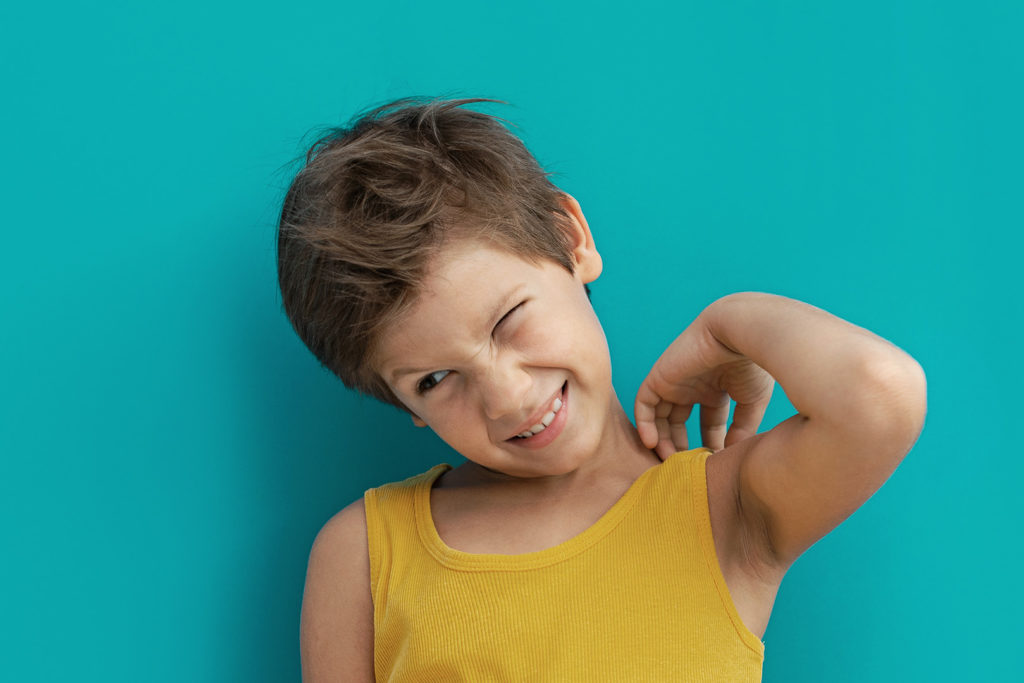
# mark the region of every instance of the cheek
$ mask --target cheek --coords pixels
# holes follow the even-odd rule
[[[553,367],[574,365],[577,371],[603,371],[610,364],[608,346],[602,327],[594,314],[590,311],[570,316],[560,315],[556,312],[541,319],[531,320],[529,328],[522,336],[520,351],[532,362]],[[550,325],[544,321],[553,321]]]
[[[575,333],[579,348],[577,350],[578,356],[584,359],[589,373],[598,381],[602,383],[610,383],[611,369],[610,353],[606,337],[602,327],[596,315],[587,303],[587,311],[576,320],[575,327]]]
[[[479,426],[480,417],[474,411],[474,405],[469,405],[464,395],[451,393],[447,395],[438,402],[443,404],[443,411],[431,414],[428,422],[435,433],[447,443],[457,449],[457,444],[471,438],[474,433],[474,426]]]

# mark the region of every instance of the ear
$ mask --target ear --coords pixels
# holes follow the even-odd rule
[[[412,423],[417,427],[425,427],[428,425],[421,419],[415,415],[411,415]]]
[[[570,219],[568,227],[573,247],[572,254],[575,265],[575,271],[584,284],[592,282],[601,274],[603,265],[602,258],[596,249],[594,241],[586,219],[579,204],[576,199],[567,193],[563,193],[560,202]]]

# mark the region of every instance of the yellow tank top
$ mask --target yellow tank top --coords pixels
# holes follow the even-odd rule
[[[374,613],[374,654],[376,681],[588,681],[675,681],[744,683],[761,680],[764,645],[739,619],[718,564],[709,518],[705,472],[708,449],[682,451],[644,472],[598,521],[579,535],[546,550],[516,555],[466,553],[447,546],[438,535],[430,512],[430,490],[434,481],[450,466],[443,464],[410,479],[368,490],[365,495]]]

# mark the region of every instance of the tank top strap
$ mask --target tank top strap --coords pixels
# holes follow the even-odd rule
[[[705,567],[706,575],[712,584],[720,602],[722,610],[728,617],[737,635],[750,650],[762,657],[764,652],[764,643],[745,626],[734,604],[718,559],[711,523],[706,474],[707,459],[713,456],[713,451],[705,447],[675,453],[663,462],[657,477],[652,479],[645,505],[676,509],[674,517],[692,531],[699,546],[699,555]]]
[[[419,544],[415,520],[417,495],[421,496],[424,489],[428,492],[434,481],[452,467],[443,462],[420,474],[403,480],[368,489],[364,494],[370,567],[371,591],[375,607],[379,611],[382,607],[388,593],[389,577],[393,574],[394,550],[404,548],[416,548]]]

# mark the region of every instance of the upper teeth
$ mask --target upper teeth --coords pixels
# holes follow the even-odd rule
[[[562,406],[562,402],[560,398],[556,397],[552,403],[548,412],[544,415],[539,423],[534,425],[528,429],[516,435],[521,438],[526,438],[536,434],[542,431],[551,424],[555,416]]]

